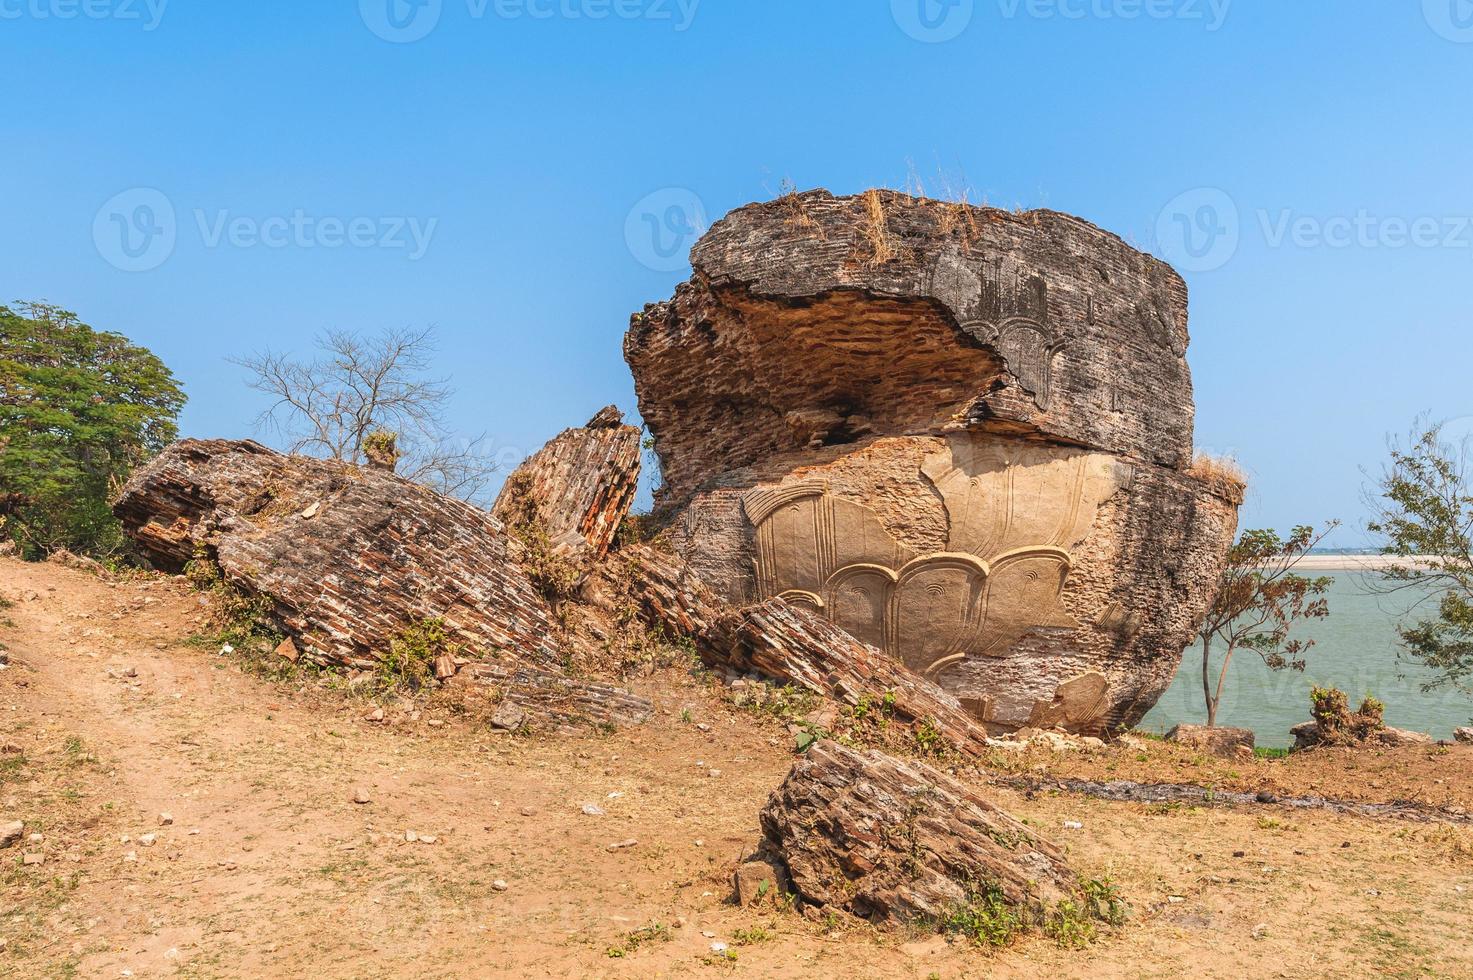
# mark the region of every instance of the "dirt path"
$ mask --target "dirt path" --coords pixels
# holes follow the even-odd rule
[[[883,936],[861,927],[829,931],[787,913],[742,911],[727,903],[729,869],[757,838],[756,812],[792,763],[782,728],[734,711],[690,678],[663,677],[641,689],[656,698],[658,716],[642,729],[599,738],[524,740],[488,734],[452,716],[412,715],[391,704],[387,726],[364,721],[366,705],[333,692],[288,689],[242,673],[230,659],[183,641],[202,627],[199,599],[170,579],[114,583],[65,569],[0,560],[0,595],[13,602],[0,636],[13,657],[0,682],[0,823],[18,818],[42,838],[0,852],[0,976],[682,976],[729,972],[753,976],[1208,976],[1473,976],[1473,954],[1463,940],[1473,878],[1473,837],[1462,827],[1396,826],[1330,814],[1188,809],[998,791],[1000,802],[1066,845],[1081,872],[1114,874],[1136,909],[1125,931],[1082,953],[1033,938],[995,956],[934,937]],[[643,943],[629,939],[650,924],[666,926]],[[712,942],[728,943],[737,959],[713,956]]]

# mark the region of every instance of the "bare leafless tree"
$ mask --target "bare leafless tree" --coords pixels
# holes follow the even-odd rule
[[[315,339],[316,356],[306,362],[272,350],[234,360],[251,374],[248,384],[273,400],[257,419],[258,427],[280,435],[288,451],[363,465],[375,436],[391,435],[400,475],[461,499],[481,503],[497,466],[485,452],[485,437],[458,439],[447,426],[443,412],[453,392],[447,379],[429,374],[435,345],[433,330],[390,329],[373,335],[343,330],[326,331]]]

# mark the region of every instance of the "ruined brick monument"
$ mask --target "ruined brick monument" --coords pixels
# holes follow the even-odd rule
[[[1195,475],[1185,285],[1170,267],[1079,219],[1046,210],[1019,214],[877,192],[845,199],[819,191],[742,208],[715,225],[692,252],[693,276],[672,298],[634,316],[624,347],[666,480],[659,499],[674,547],[719,598],[738,606],[778,597],[820,615],[954,694],[974,718],[998,732],[1030,725],[1093,732],[1138,721],[1167,687],[1211,593],[1235,530],[1241,486]]]

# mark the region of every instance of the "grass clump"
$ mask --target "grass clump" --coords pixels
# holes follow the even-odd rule
[[[574,598],[584,574],[577,563],[557,553],[546,527],[537,509],[530,474],[516,473],[508,481],[503,497],[510,503],[501,513],[505,514],[508,530],[522,547],[517,562],[540,593],[556,606]]]
[[[1200,451],[1195,454],[1187,473],[1206,485],[1210,490],[1227,499],[1242,503],[1248,484],[1247,475],[1235,459],[1227,457],[1216,457]]]
[[[274,605],[269,597],[249,594],[226,581],[219,565],[207,553],[201,552],[184,567],[185,579],[198,590],[211,595],[211,634],[196,639],[211,645],[228,646],[244,656],[261,658],[269,654],[282,639],[282,634],[276,627],[274,620]]]
[[[970,886],[968,900],[948,913],[940,923],[942,932],[965,937],[984,949],[1000,949],[1010,946],[1024,933],[1036,929],[1062,947],[1075,949],[1087,947],[1099,938],[1101,926],[1116,928],[1124,925],[1130,911],[1117,886],[1108,878],[1080,879],[1080,897],[1063,899],[1051,907],[1039,902],[1010,903],[996,883]]]
[[[623,958],[636,952],[642,947],[656,942],[669,943],[673,938],[670,928],[661,922],[652,924],[632,931],[625,935],[621,941],[607,949],[607,955],[611,958]]]
[[[997,886],[989,884],[972,890],[968,901],[952,910],[941,922],[942,932],[964,936],[983,948],[1000,949],[1011,945],[1029,926],[1028,917],[1022,909],[1009,903]]]
[[[442,656],[456,656],[460,647],[450,642],[444,620],[428,619],[405,627],[391,640],[389,649],[382,654],[375,671],[377,686],[381,691],[404,691],[416,693],[432,685],[436,680],[434,664]]]
[[[1366,697],[1357,711],[1351,712],[1346,694],[1338,689],[1314,687],[1311,692],[1311,711],[1318,730],[1318,739],[1321,744],[1332,746],[1354,745],[1369,739],[1385,728],[1384,717],[1385,704],[1373,697]]]

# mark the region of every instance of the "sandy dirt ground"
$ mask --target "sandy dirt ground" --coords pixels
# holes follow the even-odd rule
[[[775,907],[746,911],[730,903],[730,870],[757,840],[757,812],[792,764],[791,739],[779,724],[734,710],[702,680],[673,672],[631,683],[659,705],[648,725],[606,736],[535,739],[498,736],[440,709],[388,705],[388,724],[364,721],[367,704],[333,691],[287,686],[246,674],[228,657],[185,641],[204,627],[200,599],[175,579],[109,581],[70,569],[0,560],[0,636],[12,660],[0,674],[0,823],[24,820],[24,837],[0,853],[0,977],[754,976],[769,977],[1473,977],[1473,947],[1466,941],[1473,873],[1473,830],[1258,807],[1236,810],[1111,803],[1064,795],[992,791],[1002,805],[1061,843],[1082,875],[1112,875],[1133,907],[1128,925],[1086,950],[1065,950],[1038,936],[991,954],[962,941],[813,923]],[[1349,766],[1296,761],[1239,765],[1236,780],[1368,799],[1421,787],[1437,802],[1466,799],[1470,756],[1462,750],[1426,751]],[[1163,746],[1100,749],[1081,756],[1030,755],[1012,768],[1164,771],[1195,779],[1198,765]]]

